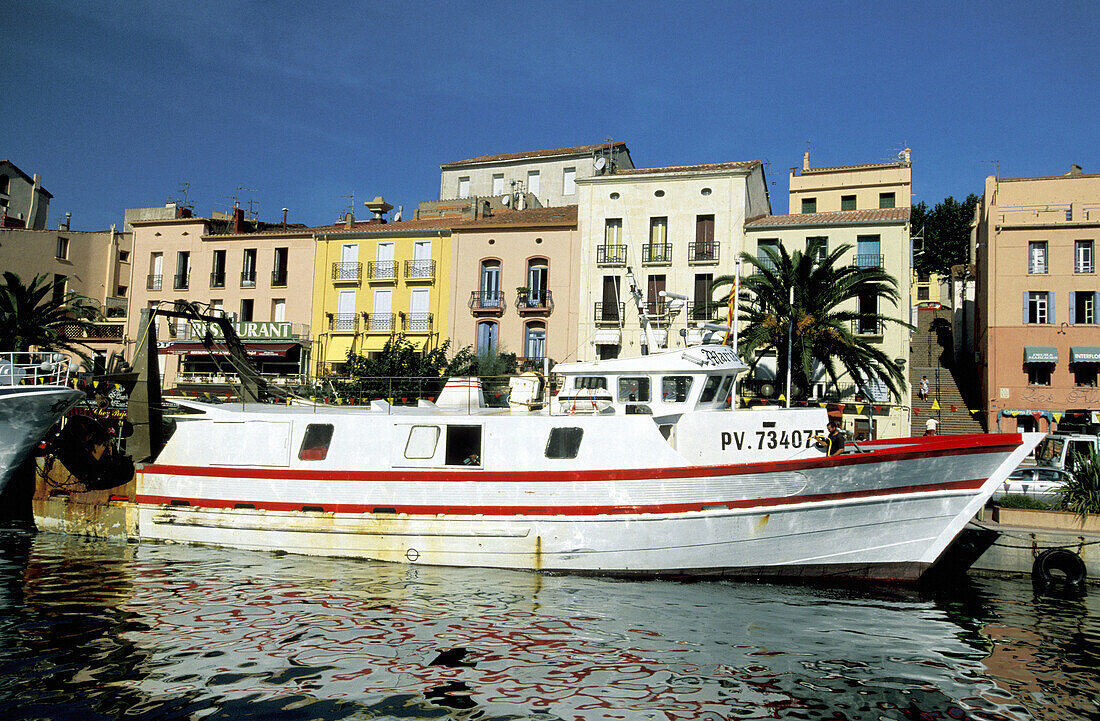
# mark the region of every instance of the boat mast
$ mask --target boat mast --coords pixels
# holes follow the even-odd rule
[[[648,355],[651,349],[657,348],[657,343],[640,290],[637,286],[636,281],[633,275],[632,268],[628,266],[626,276],[629,286],[630,292],[635,302],[637,309],[645,340],[645,345],[642,350],[642,355]]]

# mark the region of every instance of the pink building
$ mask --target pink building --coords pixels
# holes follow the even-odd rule
[[[1009,179],[987,178],[975,225],[977,358],[989,429],[1047,430],[1067,408],[1100,408],[1098,373],[1100,363],[1100,283],[1096,272],[1095,245],[1100,236],[1100,174],[1084,175],[1076,165],[1068,175]]]

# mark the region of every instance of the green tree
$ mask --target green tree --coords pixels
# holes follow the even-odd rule
[[[839,377],[845,372],[854,382],[879,380],[900,400],[906,389],[904,373],[883,351],[852,330],[854,326],[865,325],[878,329],[890,323],[911,328],[906,322],[879,312],[883,299],[897,307],[900,298],[896,279],[881,269],[841,265],[841,259],[852,247],[843,244],[818,263],[821,241],[814,239],[804,252],[797,250],[791,256],[784,247],[763,249],[768,257],[761,259],[742,252],[741,259],[754,273],[742,279],[738,309],[743,327],[739,334],[738,351],[743,358],[753,359],[758,352],[772,350],[777,354],[777,385],[782,386],[786,381],[788,340],[794,338],[791,350],[791,389],[784,390],[791,399],[805,398],[811,385],[815,359],[822,365],[831,384],[839,390]],[[860,298],[875,298],[875,312],[859,312]],[[712,288],[716,290],[733,284],[733,276],[715,278]],[[790,289],[794,287],[794,304],[790,304]]]
[[[1064,510],[1076,513],[1084,520],[1092,513],[1100,513],[1100,453],[1093,447],[1084,453],[1077,452],[1072,475],[1058,491],[1059,506]]]
[[[375,398],[418,398],[438,395],[444,383],[449,341],[445,341],[439,348],[423,351],[415,346],[404,334],[398,333],[387,340],[381,351],[374,358],[348,351],[345,368],[349,380],[342,383],[339,389],[351,396]]]
[[[952,266],[967,263],[969,259],[970,228],[976,206],[980,199],[978,195],[970,194],[964,201],[960,202],[949,196],[929,210],[923,201],[910,208],[910,232],[915,244],[915,268],[918,272],[948,274]]]
[[[63,294],[64,281],[48,281],[46,275],[39,275],[26,285],[17,274],[8,271],[3,273],[3,281],[0,285],[0,351],[28,351],[33,347],[38,349],[70,352],[87,361],[91,358],[88,349],[72,339],[85,336],[95,328],[95,322],[102,319],[98,306],[92,299],[72,293]]]

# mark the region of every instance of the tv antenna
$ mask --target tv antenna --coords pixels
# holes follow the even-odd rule
[[[171,196],[167,199],[169,203],[175,202],[178,206],[193,209],[193,203],[189,201],[189,182],[181,181],[178,188],[175,196]]]
[[[347,204],[342,209],[338,210],[337,218],[337,222],[343,221],[348,213],[354,214],[355,204],[355,195],[353,191],[350,195],[336,196],[337,200],[348,200]]]
[[[994,176],[999,179],[999,160],[981,160],[976,162],[989,163],[993,164],[994,168]]]

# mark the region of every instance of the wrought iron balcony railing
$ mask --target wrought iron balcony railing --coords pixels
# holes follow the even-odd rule
[[[245,288],[252,288],[256,287],[256,273],[254,269],[242,271],[240,278],[240,287]]]
[[[147,276],[147,290],[161,290],[162,286],[163,276],[160,274],[151,274]]]
[[[860,335],[874,335],[879,336],[883,335],[884,324],[881,319],[875,318],[859,318],[851,321],[851,329],[853,334]]]
[[[414,313],[411,312],[403,315],[403,330],[407,333],[420,333],[431,332],[433,327],[433,313],[418,312]]]
[[[404,276],[407,281],[429,281],[434,279],[435,275],[436,261],[429,259],[404,260]]]
[[[517,310],[522,313],[529,312],[548,311],[553,308],[553,304],[552,291],[546,290],[541,291],[529,291],[521,295],[517,296],[515,303]]]
[[[226,276],[224,272],[219,273],[213,271],[210,275],[210,288],[224,288],[226,283]]]
[[[700,241],[688,243],[688,263],[713,263],[719,261],[719,245],[717,241]]]
[[[594,321],[597,323],[618,323],[624,318],[625,308],[625,303],[610,303],[596,302],[594,305]]]
[[[855,256],[854,266],[862,268],[882,268],[884,264],[884,256],[879,254],[859,254]]]
[[[617,244],[613,245],[601,245],[597,246],[597,256],[596,263],[602,265],[625,265],[627,261],[627,246],[624,244]]]
[[[685,310],[687,321],[710,321],[715,319],[720,311],[723,307],[719,303],[704,301],[687,301]]]
[[[288,273],[287,269],[277,269],[272,271],[271,280],[271,287],[284,287],[287,285]]]
[[[177,290],[186,289],[189,287],[189,270],[182,273],[176,273],[174,276],[173,288]]]
[[[365,321],[364,328],[366,333],[391,333],[396,329],[395,322],[395,314],[391,313],[373,313],[369,314],[365,314]]]
[[[479,290],[472,292],[469,304],[470,309],[475,312],[482,311],[487,311],[502,312],[505,306],[504,295],[503,291]]]
[[[398,265],[397,261],[368,261],[367,268],[367,279],[370,281],[395,281],[397,278]]]
[[[329,315],[329,330],[339,332],[355,332],[357,329],[357,315],[354,313],[336,313]]]
[[[646,264],[669,264],[672,260],[672,246],[669,242],[659,244],[644,244],[642,247],[642,262]]]
[[[332,280],[338,282],[359,282],[362,277],[362,263],[356,262],[334,262],[332,266]]]

